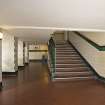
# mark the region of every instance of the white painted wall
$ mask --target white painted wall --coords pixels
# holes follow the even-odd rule
[[[96,71],[99,75],[105,77],[105,51],[100,51],[91,45],[86,41],[79,36],[72,32],[69,32],[69,39],[70,41],[81,54],[88,62]],[[98,42],[99,38],[99,34],[94,35],[94,36],[93,38],[93,35],[92,35],[88,33],[86,35],[87,36],[90,38],[95,39],[94,41]],[[100,36],[101,38],[100,39],[104,38],[102,37],[104,36]],[[105,39],[104,42],[105,44]],[[85,33],[83,34],[85,35]],[[100,41],[101,43],[101,40]]]
[[[0,84],[2,81],[2,39],[0,37]]]
[[[65,37],[64,33],[55,33],[54,36],[55,40],[60,41],[64,41],[65,39]]]
[[[34,50],[32,51],[30,51],[29,54],[29,60],[41,60],[43,55],[47,56],[47,52],[42,51],[44,52],[37,51],[37,52],[34,51],[35,49],[35,45],[29,45],[29,50]],[[38,50],[48,50],[47,45],[38,45],[40,46]]]
[[[68,31],[65,31],[64,34],[65,39],[67,42],[68,38]]]
[[[25,42],[25,52],[24,50],[25,56],[25,63],[29,63],[29,53],[28,49],[29,51],[29,46],[28,42]]]
[[[95,42],[96,43],[101,46],[105,46],[105,32],[80,32],[82,35]]]
[[[32,60],[41,60],[43,55],[45,55],[45,52],[30,52],[29,55],[29,59]]]
[[[24,66],[23,55],[23,41],[20,39],[18,39],[18,66]]]
[[[14,65],[14,37],[12,33],[8,31],[3,31],[2,47],[2,72],[15,72]]]

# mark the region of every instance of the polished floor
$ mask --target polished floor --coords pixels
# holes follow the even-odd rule
[[[9,77],[4,77],[3,80],[3,89],[0,93],[0,105],[105,105],[105,84],[101,82],[94,80],[73,81],[69,82],[54,82],[50,81],[48,73],[47,65],[43,64],[40,62],[33,62],[31,63],[22,70],[19,71],[17,76]]]

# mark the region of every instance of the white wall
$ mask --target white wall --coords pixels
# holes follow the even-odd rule
[[[57,31],[53,33],[53,38],[54,36],[55,40],[61,41],[65,40],[66,36],[65,38],[66,34],[65,36],[66,32],[61,31]]]
[[[86,41],[79,36],[72,32],[69,32],[69,39],[70,41],[81,54],[88,62],[96,71],[99,75],[105,77],[105,51],[100,51],[91,45]],[[95,34],[93,39],[95,39],[94,42],[96,39],[96,43],[99,39],[99,34],[96,35]],[[91,36],[88,32],[87,35],[88,33],[87,37],[89,34],[90,39],[91,37]],[[100,36],[102,40],[102,38],[104,37]],[[104,41],[105,43],[105,40]]]
[[[19,39],[18,40],[18,66],[24,66],[23,55],[23,41]]]
[[[29,53],[28,49],[29,51],[29,46],[28,42],[25,42],[25,46],[24,50],[25,48],[24,54],[25,52],[25,63],[29,63]]]
[[[2,72],[15,72],[14,65],[14,38],[13,34],[8,31],[3,31],[2,47]]]
[[[80,32],[82,35],[95,42],[96,43],[101,46],[105,46],[105,32]]]
[[[68,31],[65,31],[64,34],[65,39],[67,42],[68,38]]]
[[[18,38],[16,36],[14,39],[14,63],[15,65],[14,64],[15,68],[16,72],[18,69]]]
[[[29,60],[41,60],[43,55],[47,56],[47,52],[43,51],[43,50],[48,50],[47,45],[39,45],[39,48],[37,50],[39,50],[39,51],[35,51],[36,50],[35,48],[35,45],[29,45],[29,50],[32,50],[29,52]],[[41,51],[40,51],[41,50]]]
[[[0,37],[0,84],[2,81],[2,39]]]

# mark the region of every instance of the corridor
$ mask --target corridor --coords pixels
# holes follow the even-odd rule
[[[0,0],[0,63],[0,105],[105,105],[105,0],[57,0]]]
[[[18,71],[18,72],[17,76],[7,77],[8,76],[3,77],[3,89],[0,93],[0,105],[105,105],[105,84],[95,80],[90,80],[65,82],[56,82],[50,81],[48,67],[47,69],[47,65],[46,65],[41,62],[37,62],[39,61],[35,62],[31,62],[22,70]]]

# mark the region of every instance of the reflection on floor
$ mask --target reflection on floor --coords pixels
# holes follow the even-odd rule
[[[3,78],[3,89],[0,93],[0,105],[105,105],[105,84],[102,83],[98,81],[94,80],[75,81],[71,82],[70,81],[65,83],[66,82],[54,82],[50,81],[48,73],[47,65],[45,65],[40,62],[33,62],[24,68],[24,70],[19,71],[17,77],[7,77]]]

